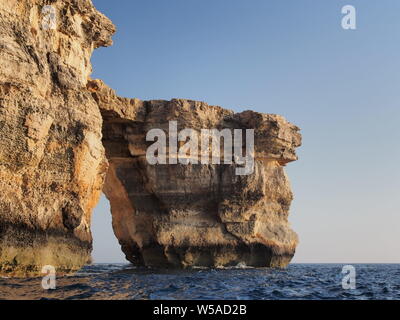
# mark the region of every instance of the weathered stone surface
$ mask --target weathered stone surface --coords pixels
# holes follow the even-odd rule
[[[110,45],[114,27],[111,22],[94,8],[90,1],[76,0],[59,1],[29,0],[9,0],[0,2],[0,223],[0,273],[21,275],[40,272],[42,265],[54,265],[60,273],[79,268],[90,260],[91,245],[90,218],[92,209],[97,203],[102,187],[107,165],[101,140],[102,119],[96,102],[86,89],[87,79],[91,72],[90,56],[96,47]],[[43,29],[41,10],[45,4],[51,4],[57,11],[57,29]]]
[[[300,145],[301,139],[298,128],[279,116],[247,111],[238,113],[201,102],[178,99],[170,101],[157,100],[149,101],[121,98],[99,80],[90,80],[91,67],[90,60],[93,48],[110,45],[115,26],[95,9],[90,0],[9,0],[0,2],[0,274],[15,275],[37,274],[44,265],[54,265],[59,273],[76,270],[89,261],[92,241],[90,230],[91,213],[98,200],[102,188],[111,202],[114,231],[128,260],[138,265],[165,267],[222,266],[243,263],[253,266],[284,266],[290,261],[297,243],[297,236],[289,227],[288,216],[292,195],[283,167],[288,162],[296,160],[295,148]],[[253,175],[236,176],[234,164],[150,165],[145,158],[147,146],[145,135],[152,127],[167,130],[169,120],[177,120],[179,128],[255,129],[255,169]],[[49,3],[57,10],[56,30],[43,28],[41,10]]]
[[[296,234],[289,227],[288,216],[292,195],[289,182],[283,168],[286,163],[297,159],[294,149],[302,144],[299,129],[280,116],[248,111],[237,113],[200,102],[180,99],[169,101],[144,101],[120,98],[99,80],[89,81],[88,86],[99,105],[104,118],[103,141],[110,166],[107,176],[104,191],[111,204],[114,231],[128,259],[135,264],[160,267],[227,266],[242,263],[251,266],[285,266],[294,254],[298,239]],[[145,158],[147,146],[146,133],[152,128],[160,128],[168,133],[168,121],[177,121],[178,129],[191,128],[199,130],[208,128],[255,129],[255,169],[253,175],[239,176],[235,174],[235,165],[215,164],[180,164],[150,165]]]

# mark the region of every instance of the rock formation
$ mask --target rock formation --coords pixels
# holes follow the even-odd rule
[[[296,159],[295,148],[300,145],[301,138],[297,127],[287,122],[283,117],[248,111],[237,113],[201,102],[179,99],[146,101],[118,98],[113,91],[97,80],[88,82],[88,88],[99,105],[104,120],[103,131],[103,142],[110,165],[103,190],[111,203],[114,231],[128,260],[136,264],[156,267],[227,266],[243,263],[249,266],[286,266],[294,253],[298,237],[288,226],[288,216],[292,195],[288,179],[282,167],[288,162]],[[199,130],[208,128],[255,129],[255,173],[248,175],[235,175],[235,165],[215,164],[149,164],[146,158],[146,150],[149,144],[146,140],[146,133],[154,128],[168,129],[168,123],[175,120],[178,124],[178,129],[191,128]]]
[[[114,231],[128,260],[138,265],[161,267],[222,266],[241,264],[253,266],[285,266],[293,256],[298,239],[288,224],[289,208],[292,198],[289,182],[283,168],[286,163],[297,159],[294,149],[301,144],[300,130],[280,116],[248,111],[237,113],[201,102],[180,99],[144,101],[119,97],[101,81],[89,79],[91,71],[90,57],[94,48],[110,45],[115,26],[94,8],[90,0],[47,1],[43,0],[9,0],[0,2],[0,273],[10,275],[37,274],[44,265],[54,265],[58,272],[69,272],[79,268],[90,260],[91,242],[90,223],[91,213],[103,189],[111,204]],[[255,129],[255,162],[254,173],[242,176],[235,174],[235,164],[163,164],[151,165],[146,160],[146,133],[153,128],[166,128],[171,120],[177,120],[179,128]],[[43,6],[52,4],[58,14],[56,29],[43,27]]]
[[[107,165],[101,140],[102,118],[96,102],[85,87],[91,71],[90,57],[96,47],[112,45],[111,36],[114,31],[114,25],[95,9],[90,1],[74,0],[64,1],[26,0],[8,0],[0,2],[0,221],[0,272],[18,275],[40,272],[43,265],[54,265],[60,273],[77,269],[90,260],[91,245],[90,220],[92,210],[100,196]],[[57,11],[57,29],[43,28],[42,7],[50,3]]]

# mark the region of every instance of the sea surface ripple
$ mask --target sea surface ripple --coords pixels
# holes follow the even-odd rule
[[[241,267],[224,269],[163,270],[137,269],[128,264],[93,264],[82,269],[76,274],[57,278],[57,287],[53,290],[44,290],[41,285],[42,278],[17,279],[7,278],[0,278],[0,299],[183,299],[187,300],[196,299],[253,299],[257,300],[268,299],[310,299],[314,300],[325,299],[400,299],[400,264],[354,264],[356,271],[356,289],[346,290],[342,288],[342,280],[345,275],[341,273],[344,264],[290,264],[287,268],[282,270],[263,268],[245,268]]]

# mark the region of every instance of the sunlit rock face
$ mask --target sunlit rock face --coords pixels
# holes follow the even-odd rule
[[[43,265],[54,265],[59,273],[77,269],[89,261],[91,249],[90,217],[92,209],[98,201],[107,167],[107,163],[101,141],[102,118],[97,103],[85,88],[91,71],[90,56],[96,47],[110,45],[114,27],[111,22],[94,8],[91,1],[77,0],[50,1],[38,0],[9,0],[0,2],[0,198],[0,272],[9,275],[26,275],[39,273]],[[56,12],[55,29],[43,20],[42,9],[50,3]]]
[[[98,80],[87,83],[99,105],[104,119],[103,142],[110,165],[105,184],[104,191],[111,204],[114,231],[128,260],[138,265],[157,267],[188,267],[201,266],[212,267],[237,265],[282,267],[287,265],[294,254],[298,239],[296,234],[289,227],[288,216],[292,195],[289,182],[283,167],[287,163],[297,159],[294,149],[302,144],[299,129],[280,116],[248,111],[237,113],[201,102],[179,99],[168,101],[144,101],[117,97],[113,91]],[[159,128],[168,133],[170,121],[177,121],[178,129],[191,128],[198,130],[209,128],[255,129],[255,158],[254,173],[246,175],[236,175],[236,164],[149,164],[146,158],[146,151],[150,143],[145,140],[150,129]]]

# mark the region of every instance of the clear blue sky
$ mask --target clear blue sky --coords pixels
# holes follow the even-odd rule
[[[114,47],[97,49],[92,58],[94,72],[92,77],[102,79],[122,96],[150,99],[188,98],[202,101],[239,111],[250,109],[266,113],[278,113],[302,128],[303,146],[298,150],[299,161],[287,166],[295,197],[291,210],[290,220],[295,231],[299,234],[300,244],[293,262],[400,262],[400,0],[349,0],[345,1],[287,0],[133,0],[94,0],[95,6],[113,20],[118,30],[114,38]],[[103,198],[93,215],[94,256],[95,262],[116,262],[124,260],[111,229],[111,220],[107,201]],[[357,12],[357,30],[344,30],[341,26],[341,7],[348,4],[355,5]]]

